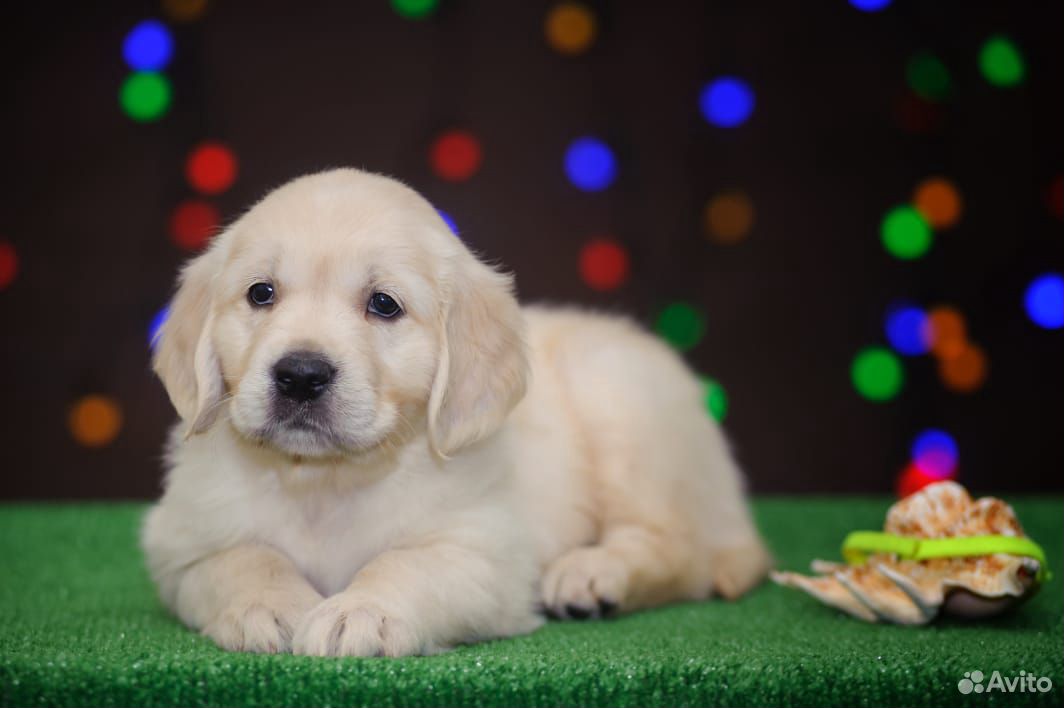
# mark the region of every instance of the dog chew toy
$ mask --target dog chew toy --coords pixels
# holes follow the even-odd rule
[[[846,564],[814,560],[811,566],[816,578],[790,572],[773,572],[771,578],[777,584],[802,590],[824,603],[865,621],[918,625],[927,624],[941,613],[971,618],[983,618],[1001,613],[1033,595],[1049,575],[1045,555],[1040,545],[1026,537],[1011,507],[1000,499],[987,497],[973,501],[964,487],[949,480],[930,485],[894,504],[888,511],[884,531],[855,531],[847,536],[841,548]]]

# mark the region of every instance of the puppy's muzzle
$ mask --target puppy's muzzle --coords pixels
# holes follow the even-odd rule
[[[315,352],[300,351],[287,354],[273,366],[274,387],[281,396],[299,402],[313,401],[325,393],[335,376],[336,370],[325,356]]]

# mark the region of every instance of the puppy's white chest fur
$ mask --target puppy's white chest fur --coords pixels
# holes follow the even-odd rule
[[[368,468],[295,464],[287,468],[248,471],[250,493],[259,500],[250,506],[247,532],[284,552],[323,595],[331,595],[345,588],[358,570],[382,552],[425,530],[425,519],[438,519],[445,510],[438,507],[448,496],[442,486],[448,475],[439,469],[430,469],[438,475],[420,473],[426,467],[421,461],[405,459],[417,454],[413,449],[398,457]]]
[[[181,566],[194,555],[239,543],[263,543],[282,551],[321,594],[328,596],[344,589],[360,569],[382,553],[429,538],[442,530],[481,536],[486,528],[524,526],[513,519],[515,486],[512,467],[500,453],[499,439],[471,449],[459,459],[443,463],[433,457],[425,444],[407,446],[393,457],[383,458],[370,465],[351,462],[343,465],[301,464],[279,461],[276,457],[238,441],[223,425],[215,430],[182,443],[176,452],[168,490],[165,515],[188,529],[160,543],[175,543],[173,565]],[[240,461],[225,474],[217,474],[217,459]],[[491,542],[500,541],[496,531]]]
[[[322,595],[331,595],[343,589],[358,570],[392,542],[401,533],[402,523],[397,509],[404,503],[396,487],[388,478],[365,486],[337,484],[334,471],[311,470],[296,468],[289,472],[298,480],[277,480],[275,488],[263,496],[262,503],[256,505],[250,520],[256,536],[282,551],[293,560],[304,575]],[[316,487],[292,494],[291,486]],[[334,487],[324,495],[321,487]],[[382,513],[389,508],[393,513]]]

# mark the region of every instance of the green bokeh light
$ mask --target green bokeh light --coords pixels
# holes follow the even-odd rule
[[[135,121],[144,122],[156,120],[166,113],[171,103],[171,90],[169,81],[164,75],[154,72],[134,72],[123,82],[120,92],[120,104],[127,115]]]
[[[392,0],[392,8],[400,15],[409,19],[419,19],[424,18],[432,14],[436,9],[438,5],[438,0]]]
[[[728,408],[728,400],[726,392],[720,384],[714,379],[707,377],[702,377],[702,381],[704,389],[704,401],[707,409],[714,419],[719,422],[723,420],[726,415]]]
[[[912,206],[899,206],[888,212],[881,225],[881,237],[886,250],[899,259],[909,260],[921,257],[928,251],[932,242],[932,231],[924,217]]]
[[[989,38],[981,49],[979,56],[980,69],[988,82],[997,86],[1012,86],[1021,82],[1025,74],[1025,67],[1023,59],[1017,47],[1008,39],[1002,36],[998,36]]]
[[[696,346],[703,336],[705,331],[705,324],[703,314],[689,304],[682,302],[676,302],[670,304],[662,310],[657,320],[656,327],[659,334],[680,351],[687,351]]]
[[[887,349],[880,347],[869,347],[860,351],[854,360],[851,369],[851,377],[856,390],[865,398],[874,401],[884,401],[894,398],[900,390],[904,382],[904,371],[901,363],[897,356]]]
[[[933,101],[941,101],[949,97],[951,90],[951,79],[948,69],[936,56],[927,52],[919,52],[909,60],[906,70],[907,80],[910,87],[915,93],[924,98]]]

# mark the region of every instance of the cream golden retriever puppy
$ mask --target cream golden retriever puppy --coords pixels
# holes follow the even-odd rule
[[[704,412],[700,382],[668,347],[627,320],[570,310],[518,306],[510,279],[475,258],[422,197],[394,180],[354,170],[335,170],[297,179],[268,195],[186,266],[156,347],[154,366],[182,420],[172,433],[165,495],[146,517],[141,541],[163,601],[185,623],[229,650],[327,655],[394,656],[437,652],[456,644],[532,631],[547,614],[581,619],[717,594],[733,599],[760,581],[770,562],[744,501],[741,476],[718,427]]]

